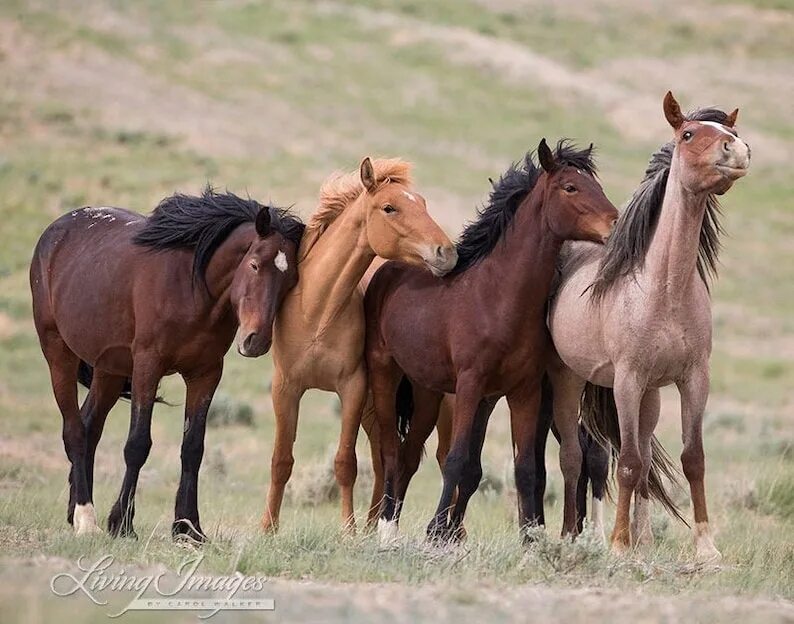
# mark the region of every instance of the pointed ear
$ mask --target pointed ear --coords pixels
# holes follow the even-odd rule
[[[734,127],[738,116],[739,110],[737,107],[733,112],[728,115],[728,118],[724,125],[728,127]]]
[[[543,169],[550,174],[554,172],[558,167],[553,154],[544,137],[539,144],[537,152],[540,163]]]
[[[362,161],[360,167],[360,173],[361,181],[364,187],[368,192],[372,193],[376,190],[377,186],[374,170],[370,157],[365,157]]]
[[[678,104],[671,91],[668,91],[664,98],[663,107],[665,116],[668,122],[675,131],[684,123],[684,117]]]
[[[263,207],[257,215],[255,222],[255,228],[258,235],[263,238],[267,237],[271,232],[271,221],[269,209],[267,207]]]

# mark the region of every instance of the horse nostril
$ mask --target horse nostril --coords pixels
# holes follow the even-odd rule
[[[435,250],[436,259],[437,258],[443,260],[445,256],[445,251],[443,247],[441,246],[437,246]]]
[[[730,143],[727,141],[726,140],[723,144],[723,149],[725,152],[729,152],[730,150]]]
[[[246,352],[250,351],[252,344],[256,339],[257,335],[256,333],[250,333],[245,339],[243,343],[243,348]]]

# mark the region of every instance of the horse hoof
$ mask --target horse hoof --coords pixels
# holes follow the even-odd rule
[[[613,539],[611,543],[611,551],[614,555],[619,556],[625,556],[630,550],[630,544],[627,543],[621,540]]]
[[[398,540],[399,530],[397,522],[393,520],[387,520],[381,517],[378,521],[378,535],[380,547],[383,549],[387,549],[392,548],[396,545]]]
[[[187,519],[179,519],[174,522],[172,526],[172,539],[177,542],[186,542],[192,544],[199,545],[208,542],[208,538],[201,528],[197,520],[195,523]]]
[[[103,532],[97,523],[96,514],[92,503],[88,503],[84,505],[76,505],[73,514],[73,525],[76,536]]]
[[[133,528],[131,520],[123,520],[120,513],[115,513],[113,510],[108,518],[107,528],[110,535],[115,538],[128,538],[137,539],[138,537]]]

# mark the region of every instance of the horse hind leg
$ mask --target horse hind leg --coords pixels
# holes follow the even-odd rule
[[[587,467],[587,475],[590,479],[592,492],[591,511],[591,523],[593,532],[602,542],[606,542],[604,527],[604,497],[606,493],[610,459],[609,450],[605,448],[589,435],[589,442],[585,460]]]
[[[77,394],[77,371],[80,360],[68,347],[56,329],[50,328],[40,332],[41,345],[49,367],[54,395],[63,419],[63,441],[66,454],[71,464],[69,479],[70,485],[70,499],[66,519],[73,525],[75,533],[79,535],[100,531],[96,518],[96,514],[91,497],[86,474],[86,453],[87,449],[85,429],[80,413]]]
[[[90,499],[93,501],[94,483],[94,469],[96,449],[101,438],[107,416],[121,394],[127,381],[125,377],[108,374],[94,368],[90,389],[81,409],[81,418],[87,435],[86,464],[86,476]]]
[[[373,471],[373,483],[371,499],[365,530],[370,533],[375,528],[381,509],[384,493],[384,477],[383,464],[381,458],[381,450],[379,428],[376,419],[371,393],[367,399],[362,416],[362,427],[368,437]]]
[[[135,510],[135,494],[140,472],[147,459],[152,446],[151,431],[151,418],[158,384],[163,374],[155,364],[157,357],[151,356],[145,358],[140,355],[134,360],[130,427],[124,449],[126,469],[119,496],[112,508],[108,518],[108,532],[115,537],[137,537],[133,527],[133,521]]]

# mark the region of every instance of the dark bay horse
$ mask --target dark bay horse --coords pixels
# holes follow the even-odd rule
[[[561,141],[553,152],[543,139],[538,148],[539,168],[528,153],[523,163],[512,166],[493,187],[489,204],[466,229],[458,245],[458,266],[442,279],[398,263],[386,263],[375,275],[366,293],[367,359],[379,428],[386,491],[378,530],[382,541],[390,541],[396,534],[401,507],[409,481],[418,466],[423,444],[435,425],[443,393],[455,393],[451,445],[443,469],[444,485],[435,515],[427,530],[430,540],[453,538],[482,475],[480,457],[488,418],[477,408],[485,397],[506,395],[510,409],[519,505],[519,523],[522,528],[535,520],[533,494],[535,472],[534,443],[540,396],[540,383],[550,342],[545,323],[546,301],[560,247],[566,239],[605,242],[618,215],[597,182],[590,149],[579,151]],[[402,454],[398,437],[396,399],[404,375],[412,387],[413,413],[402,413],[403,422],[410,422]],[[450,519],[449,512],[456,487],[459,493]]]
[[[131,396],[131,423],[124,451],[126,470],[120,494],[108,517],[108,531],[115,536],[133,536],[134,497],[139,473],[151,450],[151,417],[160,378],[179,372],[187,386],[181,472],[172,533],[199,541],[206,539],[199,523],[197,498],[199,467],[203,456],[206,414],[222,373],[223,359],[239,329],[238,352],[247,357],[259,357],[270,348],[274,315],[285,294],[297,282],[296,255],[304,225],[286,211],[227,194],[218,194],[208,188],[201,197],[175,195],[163,200],[149,218],[119,208],[80,208],[59,218],[45,230],[36,246],[30,272],[35,326],[49,367],[54,394],[63,418],[63,444],[71,464],[68,518],[78,535],[99,530],[93,505],[94,455],[108,413],[121,395]],[[77,392],[77,380],[91,383],[88,395],[80,409]]]

